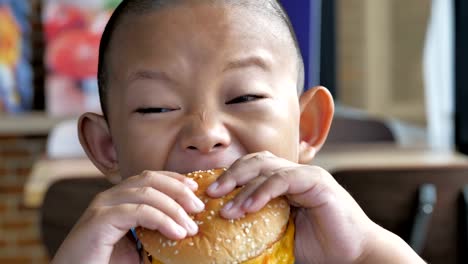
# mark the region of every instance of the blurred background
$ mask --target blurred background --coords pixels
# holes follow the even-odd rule
[[[464,106],[465,90],[468,81],[465,73],[467,57],[463,48],[468,24],[468,5],[457,0],[282,0],[295,27],[305,59],[308,87],[320,84],[330,89],[336,101],[336,115],[328,141],[314,163],[328,169],[356,198],[371,217],[380,224],[402,236],[419,253],[432,263],[461,263],[465,262],[466,234],[464,187],[468,180],[468,159],[464,156],[468,134],[468,108]],[[120,0],[0,0],[0,263],[47,263],[66,233],[94,194],[109,186],[84,155],[76,137],[76,118],[85,111],[100,111],[96,77],[99,40],[109,16]]]

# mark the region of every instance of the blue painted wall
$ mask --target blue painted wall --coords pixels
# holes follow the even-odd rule
[[[281,0],[281,1],[290,18],[297,36],[305,64],[305,71],[306,75],[305,84],[307,88],[320,83],[319,76],[319,67],[320,63],[319,59],[320,41],[320,0]]]

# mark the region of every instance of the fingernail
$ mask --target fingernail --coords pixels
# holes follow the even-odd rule
[[[234,203],[232,202],[234,201],[231,201],[227,203],[222,210],[225,212],[227,212],[231,210],[232,208]]]
[[[215,182],[211,184],[208,189],[208,192],[214,192],[218,189],[219,185],[219,183],[217,182]]]
[[[198,226],[192,219],[188,219],[190,220],[187,220],[187,227],[190,234],[193,235],[197,233],[198,231]]]
[[[195,196],[192,200],[192,202],[196,210],[200,211],[204,209],[205,205],[201,200],[196,197]]]
[[[249,198],[244,202],[243,207],[244,208],[248,209],[253,203],[253,199],[251,198]]]
[[[192,235],[197,233],[196,232],[198,231],[198,227],[197,225],[192,219],[189,215],[187,215],[183,209],[179,209],[178,212],[184,219],[184,225],[187,231],[187,233]]]
[[[188,178],[186,180],[185,178],[185,182],[191,189],[195,189],[196,190],[198,188],[198,184],[192,179]]]
[[[179,225],[175,224],[175,230],[177,235],[181,237],[185,237],[187,233],[186,229],[185,229]]]

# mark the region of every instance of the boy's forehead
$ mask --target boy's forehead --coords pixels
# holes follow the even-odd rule
[[[280,19],[254,6],[251,8],[228,4],[210,4],[203,2],[198,3],[194,2],[190,2],[183,4],[179,4],[137,15],[126,15],[120,24],[116,29],[116,43],[121,43],[134,38],[139,38],[143,37],[148,40],[156,39],[156,42],[164,44],[164,40],[193,40],[194,36],[199,36],[194,40],[219,41],[221,45],[228,41],[235,39],[240,40],[232,44],[238,44],[243,40],[251,39],[262,40],[269,39],[269,43],[273,37],[275,44],[289,44],[292,49],[294,46],[294,42],[289,33],[287,27]]]
[[[181,67],[189,59],[199,64],[208,63],[213,60],[224,61],[232,60],[232,56],[245,56],[256,53],[266,60],[273,57],[279,64],[286,65],[289,61],[294,75],[296,58],[294,43],[286,27],[279,18],[275,18],[260,10],[231,5],[194,4],[191,3],[169,7],[139,15],[130,14],[123,18],[116,29],[113,42],[110,48],[109,64],[112,78],[128,76],[129,71],[133,71],[132,67],[153,67],[156,62],[156,67]],[[202,67],[207,65],[196,65]]]

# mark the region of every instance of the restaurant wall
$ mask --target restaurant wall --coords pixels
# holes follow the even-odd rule
[[[32,168],[34,161],[43,155],[45,148],[46,136],[25,137],[19,136],[0,136],[0,263],[48,263],[48,259],[44,248],[41,243],[39,224],[39,210],[29,209],[24,207],[22,202],[24,185]]]

